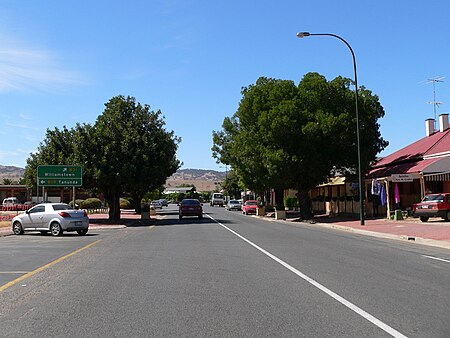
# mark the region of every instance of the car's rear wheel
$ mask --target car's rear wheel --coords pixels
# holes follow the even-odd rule
[[[60,224],[56,222],[53,222],[50,227],[50,229],[52,236],[61,236],[63,232],[63,231]]]
[[[424,216],[420,216],[420,220],[423,222],[427,222],[429,218],[429,217]]]
[[[89,229],[79,229],[81,230],[77,230],[78,235],[83,236],[87,234],[88,230]]]
[[[445,219],[446,221],[450,221],[450,210],[448,210],[446,214],[446,218]]]
[[[23,228],[20,222],[14,222],[13,226],[12,227],[13,233],[16,235],[22,235],[24,232]]]

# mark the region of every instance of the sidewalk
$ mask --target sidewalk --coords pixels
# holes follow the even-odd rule
[[[397,221],[380,218],[371,218],[365,219],[364,225],[360,224],[360,218],[333,217],[322,215],[314,217],[314,220],[307,222],[313,225],[354,232],[366,235],[385,238],[397,239],[449,249],[450,249],[450,223],[439,218],[431,219],[427,222],[422,222],[417,218],[409,217],[403,220]],[[287,219],[288,222],[297,222],[298,220],[294,218]]]

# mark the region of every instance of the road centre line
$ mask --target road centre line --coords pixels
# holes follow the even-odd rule
[[[0,287],[0,292],[4,291],[8,288],[27,278],[32,276],[58,263],[84,250],[100,242],[102,240],[98,240],[85,246],[72,252],[53,261],[32,271],[25,274],[12,281],[9,282],[1,286]]]
[[[432,256],[424,255],[422,255],[423,257],[436,260],[445,262],[450,263],[450,260],[448,260]]]
[[[252,242],[233,230],[229,228],[209,215],[207,214],[205,215],[218,224],[222,227],[238,237],[252,246],[269,257],[295,274],[328,295],[348,308],[364,318],[384,331],[394,337],[407,337],[401,333],[378,319],[370,314],[337,294],[303,273],[277,257]]]

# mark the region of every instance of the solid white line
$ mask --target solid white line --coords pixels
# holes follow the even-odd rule
[[[436,260],[445,262],[450,263],[450,260],[448,260],[436,257],[425,255],[421,255],[424,257]]]
[[[367,320],[380,328],[389,334],[394,337],[407,337],[401,333],[378,319],[352,303],[337,294],[316,281],[280,259],[252,242],[223,224],[216,220],[212,217],[207,214],[205,215],[230,232],[249,244],[275,261],[283,266],[295,274],[311,284],[342,304]]]

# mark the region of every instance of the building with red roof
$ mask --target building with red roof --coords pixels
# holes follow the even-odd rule
[[[448,114],[441,114],[439,117],[439,129],[435,130],[434,126],[435,122],[433,118],[426,120],[426,136],[419,140],[383,158],[372,166],[366,177],[366,183],[370,182],[369,184],[379,183],[383,184],[387,195],[386,211],[389,215],[391,210],[399,208],[408,210],[428,192],[450,192],[450,136],[449,119]],[[371,190],[369,185],[368,193],[369,201],[371,200],[370,195]],[[392,197],[397,193],[396,199]]]

